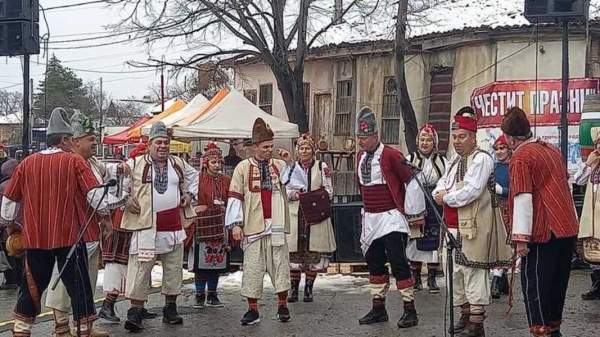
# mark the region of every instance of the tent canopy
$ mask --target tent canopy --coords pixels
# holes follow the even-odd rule
[[[201,94],[198,94],[186,105],[181,109],[177,111],[162,119],[162,121],[167,127],[171,127],[177,124],[188,117],[195,115],[200,112],[203,112],[205,108],[209,102],[208,99]],[[142,128],[142,135],[148,135],[151,129],[151,125],[144,125]]]
[[[104,144],[116,145],[128,143],[128,134],[131,130],[140,126],[150,119],[150,117],[142,117],[137,121],[130,127],[120,132],[110,135],[103,137],[103,141]]]
[[[239,92],[232,89],[218,102],[209,110],[200,116],[195,123],[185,126],[174,126],[174,138],[191,139],[205,138],[216,139],[252,138],[252,128],[255,120],[260,117],[269,125],[275,134],[275,138],[286,139],[297,138],[299,134],[297,125],[277,118],[265,112],[257,106],[248,100]]]
[[[128,137],[129,141],[136,141],[140,139],[142,135],[142,128],[146,126],[151,126],[155,123],[171,115],[180,110],[186,106],[186,102],[180,99],[178,99],[161,113],[154,116],[144,123],[136,128],[132,128],[128,133]]]

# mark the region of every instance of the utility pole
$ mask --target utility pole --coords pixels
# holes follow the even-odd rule
[[[567,119],[569,96],[568,90],[569,80],[569,54],[568,56],[569,48],[568,44],[569,42],[569,35],[568,20],[564,20],[562,28],[562,101],[560,125],[560,145],[562,154],[566,164],[568,160],[568,117]]]
[[[30,68],[30,54],[24,54],[23,75],[23,113],[22,124],[23,122],[22,131],[22,145],[23,157],[27,157],[29,153],[30,143],[30,109],[29,98],[30,92],[29,88],[30,84],[30,76],[29,72]]]
[[[161,111],[162,113],[165,109],[165,104],[164,79],[164,66],[165,65],[161,66],[160,84],[161,88]]]
[[[100,93],[99,112],[99,118],[100,120],[99,125],[100,131],[102,131],[103,125],[103,80],[101,76],[100,79]]]

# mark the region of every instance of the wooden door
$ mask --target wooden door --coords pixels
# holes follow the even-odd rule
[[[321,135],[331,134],[331,123],[330,121],[332,117],[331,113],[331,109],[332,101],[331,94],[328,93],[324,94],[314,94],[314,104],[313,115],[310,121],[311,123],[311,132],[314,139],[318,140]],[[328,143],[332,140],[328,139]]]

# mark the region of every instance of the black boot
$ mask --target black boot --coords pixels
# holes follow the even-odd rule
[[[454,327],[451,327],[448,329],[450,334],[453,332],[455,334],[462,332],[467,326],[469,322],[470,318],[470,314],[468,314],[462,313],[459,319],[456,323]]]
[[[423,289],[420,270],[412,270],[413,277],[415,281],[413,288],[416,291],[420,291]]]
[[[388,315],[385,306],[385,300],[377,299],[373,299],[373,306],[371,310],[363,317],[359,320],[359,324],[372,324],[382,322],[388,322]]]
[[[493,276],[491,284],[491,295],[493,299],[499,299],[501,294],[500,293],[500,282],[501,278],[497,276]]]
[[[277,316],[277,320],[280,322],[288,322],[290,319],[291,318],[289,310],[286,305],[281,305],[278,307]]]
[[[127,319],[124,326],[126,330],[130,331],[131,332],[136,332],[140,331],[144,329],[142,321],[142,312],[143,308],[141,307],[132,307],[128,310],[127,315]]]
[[[582,300],[596,300],[600,299],[600,270],[594,270],[591,275],[591,280],[592,284],[590,290],[587,292],[581,295]]]
[[[244,315],[242,319],[241,320],[241,324],[244,326],[249,325],[253,325],[259,322],[260,322],[260,317],[258,311],[253,310],[249,309]]]
[[[505,271],[500,279],[499,289],[501,295],[509,295],[510,290],[510,286],[507,274]]]
[[[306,282],[304,289],[304,295],[303,302],[313,302],[313,282]]]
[[[207,299],[206,304],[208,307],[224,307],[224,305],[219,299],[216,292],[209,292],[208,295]]]
[[[142,308],[141,317],[144,320],[153,319],[158,317],[158,314],[149,312],[146,308]]]
[[[99,317],[103,319],[112,323],[116,323],[120,322],[120,318],[116,316],[116,314],[114,308],[115,302],[105,299],[103,302],[101,309],[98,314]]]
[[[287,303],[293,303],[298,302],[299,292],[299,285],[300,281],[298,280],[293,280],[291,283],[291,287],[287,301],[289,302]]]
[[[468,322],[468,323],[466,327],[459,335],[459,337],[485,337],[485,331],[483,323],[478,323]]]
[[[169,303],[164,307],[163,308],[163,323],[174,325],[182,324],[183,322],[183,318],[178,314],[177,309],[176,303]]]
[[[428,270],[428,276],[427,283],[429,291],[429,293],[436,294],[440,292],[440,289],[437,284],[436,279],[436,273],[437,273],[435,269],[431,270],[432,269]]]
[[[398,322],[397,325],[400,329],[412,327],[418,325],[418,319],[416,310],[414,304],[414,302],[405,302],[404,305],[404,313],[403,315]]]

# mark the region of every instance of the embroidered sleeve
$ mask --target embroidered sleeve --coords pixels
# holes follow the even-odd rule
[[[323,186],[328,193],[331,200],[333,198],[334,194],[334,190],[332,181],[332,177],[331,170],[325,162],[322,162],[322,169],[321,173],[322,177],[322,182]]]
[[[579,168],[577,172],[576,172],[574,176],[574,180],[575,184],[580,185],[582,186],[587,184],[591,175],[592,169],[590,166],[586,165],[586,163],[581,163]]]
[[[198,172],[190,165],[187,162],[183,161],[184,181],[183,187],[187,193],[191,194],[196,200],[198,196],[198,192],[199,176]]]
[[[532,193],[521,193],[515,196],[514,201],[512,225],[512,241],[519,242],[529,242],[532,234],[533,218],[533,208]]]
[[[426,206],[425,201],[425,197],[423,192],[414,178],[406,187],[406,196],[404,206],[408,221],[411,226],[420,225],[424,224],[424,218]]]
[[[238,164],[234,170],[229,188],[228,197],[237,199],[243,202],[244,198],[244,183],[245,185],[244,178],[244,165]]]
[[[227,204],[225,219],[225,225],[229,230],[236,226],[243,227],[243,205],[242,201],[236,198],[229,197]]]
[[[470,166],[468,167],[463,180],[463,187],[450,192],[444,196],[444,202],[449,206],[455,208],[463,207],[473,202],[483,193],[487,186],[489,178],[493,171],[494,164],[492,158],[485,154],[480,154],[475,156]]]

